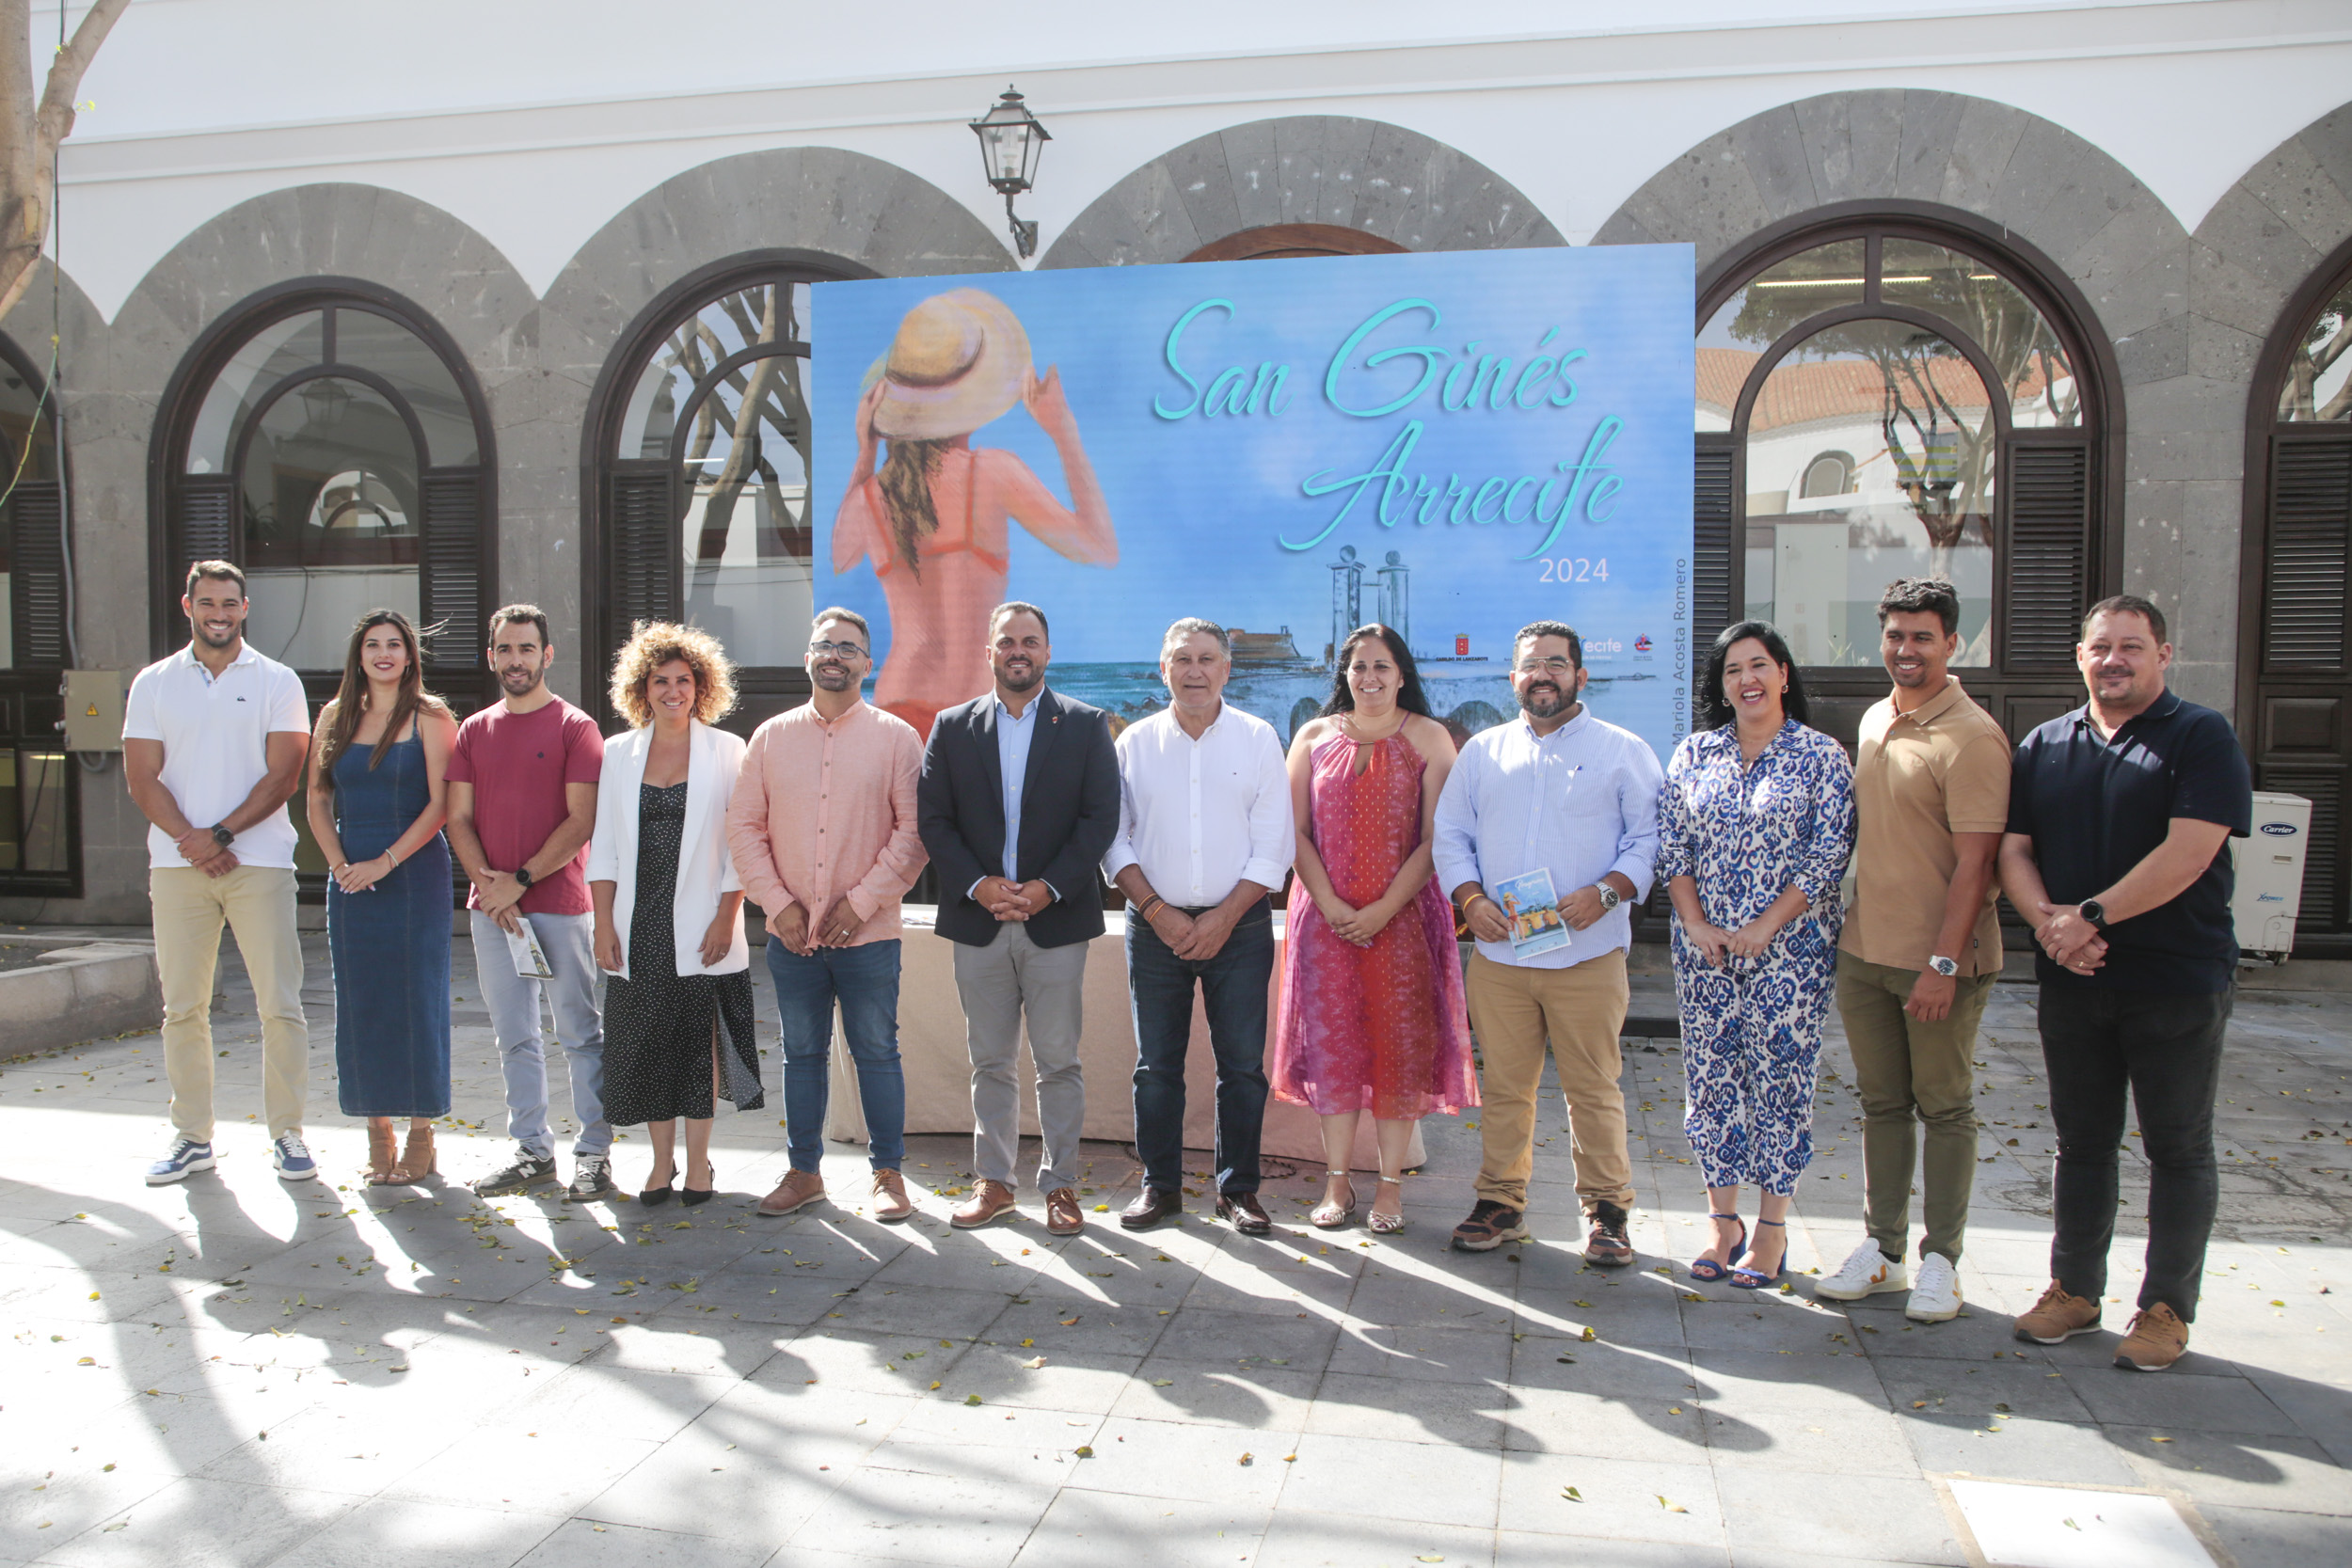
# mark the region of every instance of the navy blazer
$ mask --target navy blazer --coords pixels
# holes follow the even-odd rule
[[[1120,783],[1106,713],[1046,689],[1041,690],[1023,788],[1022,834],[1015,860],[1020,880],[1047,881],[1060,896],[1026,922],[1029,936],[1042,948],[1088,941],[1104,931],[1099,868],[1118,831]],[[968,894],[979,879],[1002,875],[1006,832],[994,695],[993,691],[939,713],[926,746],[918,786],[918,832],[941,882],[936,931],[957,942],[984,947],[994,941],[1000,922]]]

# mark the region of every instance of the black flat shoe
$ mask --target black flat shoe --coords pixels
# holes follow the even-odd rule
[[[716,1195],[715,1189],[695,1190],[690,1187],[681,1189],[679,1196],[681,1204],[686,1207],[695,1207],[709,1202]]]

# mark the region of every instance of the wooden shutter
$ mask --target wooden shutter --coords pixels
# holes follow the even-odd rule
[[[666,463],[657,467],[616,467],[610,475],[607,514],[608,536],[605,602],[608,612],[608,646],[618,646],[637,619],[669,619],[678,614],[676,516],[671,467]]]
[[[177,602],[181,581],[191,563],[200,560],[238,561],[237,497],[235,480],[226,476],[187,476],[179,481],[168,540],[172,555],[167,562],[167,581],[157,586]]]
[[[1734,491],[1735,445],[1730,436],[1709,434],[1696,436],[1693,492],[1693,553],[1692,570],[1692,667],[1693,675],[1717,635],[1733,620],[1733,570],[1737,524]]]
[[[53,483],[21,483],[10,499],[8,522],[12,532],[11,607],[14,628],[14,661],[18,667],[63,667],[67,661],[65,576],[60,489]]]
[[[421,619],[427,627],[438,624],[442,629],[432,641],[427,657],[434,665],[472,668],[486,641],[481,559],[483,483],[479,467],[428,470],[422,477]]]
[[[2080,615],[2087,605],[2090,488],[2089,449],[2081,444],[2011,442],[2006,488],[2009,519],[2009,558],[2003,578],[2007,587],[2004,666],[2010,670],[2072,670]]]
[[[2345,666],[2347,559],[2352,553],[2352,440],[2280,434],[2273,436],[2270,471],[2268,561],[2265,585],[2263,664],[2270,671],[2334,672]]]

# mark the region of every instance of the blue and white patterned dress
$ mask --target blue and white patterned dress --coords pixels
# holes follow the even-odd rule
[[[1692,876],[1708,922],[1733,931],[1757,917],[1792,884],[1804,892],[1810,908],[1780,931],[1758,959],[1727,957],[1724,968],[1711,967],[1688,941],[1677,916],[1672,942],[1688,1088],[1686,1132],[1709,1188],[1753,1183],[1771,1195],[1791,1195],[1813,1152],[1810,1127],[1822,1031],[1832,996],[1841,915],[1840,886],[1855,834],[1851,764],[1834,739],[1791,719],[1751,764],[1743,764],[1735,724],[1692,735],[1676,750],[1661,801],[1660,879]]]

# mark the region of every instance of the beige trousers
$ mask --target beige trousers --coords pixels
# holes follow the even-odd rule
[[[151,894],[157,960],[164,1000],[163,1044],[175,1129],[183,1136],[208,1142],[214,1133],[215,1051],[209,1018],[222,927],[231,928],[254,989],[262,1034],[264,1111],[271,1137],[301,1130],[308,1076],[309,1033],[301,1001],[303,964],[295,920],[295,878],[293,869],[242,866],[216,879],[193,866],[151,870]]]
[[[1467,1003],[1483,1064],[1481,1124],[1483,1161],[1476,1185],[1477,1196],[1523,1211],[1531,1169],[1538,1092],[1548,1040],[1570,1117],[1576,1186],[1587,1215],[1603,1200],[1629,1210],[1634,1200],[1621,1076],[1621,1035],[1629,997],[1625,954],[1620,950],[1565,969],[1520,968],[1472,956],[1467,974]]]

